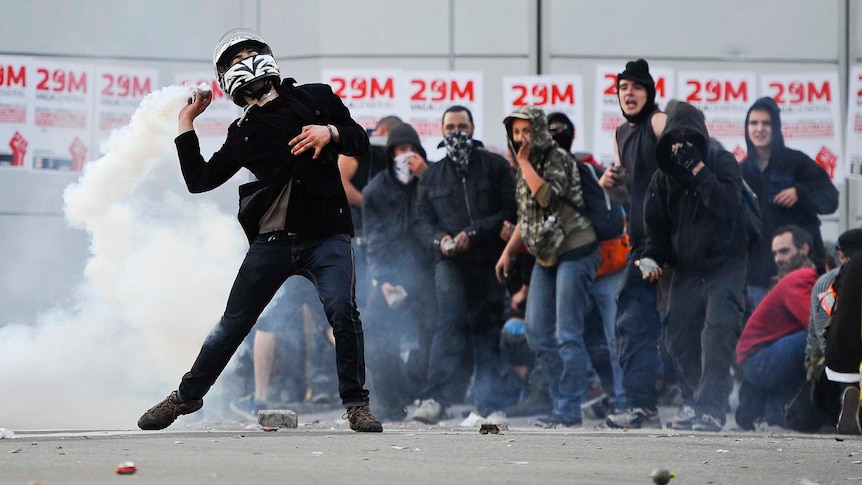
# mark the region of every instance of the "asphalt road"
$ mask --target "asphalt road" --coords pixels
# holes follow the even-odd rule
[[[862,441],[854,437],[838,437],[832,434],[804,435],[784,431],[707,433],[679,432],[668,430],[614,430],[602,428],[599,421],[591,421],[582,429],[539,429],[528,419],[513,420],[508,429],[498,434],[479,434],[478,427],[461,428],[457,419],[434,425],[386,423],[382,434],[361,434],[350,431],[337,410],[321,414],[300,416],[300,428],[265,432],[255,424],[238,422],[203,423],[186,416],[165,431],[15,431],[15,439],[0,439],[0,484],[97,484],[132,483],[233,484],[312,483],[327,484],[484,483],[651,484],[651,470],[665,467],[677,475],[670,484],[844,484],[862,482]],[[133,461],[138,471],[131,475],[118,475],[115,471],[119,463]]]

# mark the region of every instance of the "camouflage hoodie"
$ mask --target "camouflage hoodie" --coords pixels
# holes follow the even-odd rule
[[[517,171],[516,199],[518,206],[518,221],[522,238],[527,248],[537,259],[537,263],[545,267],[556,265],[560,255],[570,250],[585,246],[595,241],[596,237],[589,220],[564,201],[564,198],[580,207],[584,207],[579,174],[571,155],[559,147],[550,135],[546,116],[540,108],[533,106],[522,106],[504,119],[508,143],[513,159],[517,159],[517,152],[512,135],[512,125],[515,119],[525,119],[531,122],[531,148],[529,154],[529,161],[544,182],[534,196],[520,170]],[[557,247],[542,251],[537,255],[537,243],[547,219],[553,215],[560,223],[565,236]]]

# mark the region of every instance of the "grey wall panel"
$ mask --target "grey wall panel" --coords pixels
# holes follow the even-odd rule
[[[502,103],[503,99],[502,82],[503,77],[508,76],[525,75],[529,73],[530,67],[530,60],[523,58],[455,58],[455,69],[461,71],[483,71],[484,99],[484,111],[483,115],[484,125],[480,127],[482,132],[483,140],[487,145],[501,149],[505,148],[505,132],[503,128],[502,121],[506,113]]]
[[[302,0],[260,0],[259,29],[260,33],[269,43],[278,57],[298,57],[315,56],[320,52],[321,38],[332,33],[327,29],[321,29],[321,10],[319,2],[310,2]]]
[[[356,2],[341,0],[322,0],[316,3],[320,9],[320,21],[317,27],[321,31],[320,54],[327,55],[353,54],[358,55],[447,55],[449,51],[449,7],[447,2],[410,2],[387,0]]]
[[[837,25],[843,25],[839,1],[812,2],[804,0],[763,0],[754,2],[746,0],[730,0],[719,2],[694,2],[686,0],[664,0],[649,2],[634,0],[606,0],[599,2],[584,0],[546,0],[549,16],[551,55],[620,57],[643,56],[678,58],[714,58],[737,57],[767,59],[801,59],[824,60],[835,59],[841,37]]]
[[[529,19],[534,17],[536,3],[519,0],[463,0],[454,2],[454,54],[459,55],[510,55],[515,54],[528,55],[535,44]]]
[[[38,0],[4,5],[4,13],[0,18],[0,30],[2,37],[0,48],[3,52],[20,52],[66,56],[82,56],[124,58],[188,59],[198,57],[202,52],[209,58],[215,43],[224,31],[239,25],[247,14],[247,0],[187,0],[180,2],[168,0],[86,0],[71,2],[51,0]]]

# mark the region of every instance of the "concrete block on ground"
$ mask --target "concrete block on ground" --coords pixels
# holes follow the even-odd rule
[[[260,426],[265,427],[292,428],[298,428],[298,417],[297,413],[291,410],[260,410],[258,413],[258,422]]]

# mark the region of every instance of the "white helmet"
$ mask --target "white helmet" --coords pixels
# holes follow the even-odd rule
[[[280,80],[280,75],[278,67],[270,48],[260,36],[250,29],[238,28],[229,31],[222,36],[214,51],[213,58],[214,69],[221,89],[239,106],[243,108],[246,104],[245,97],[255,94],[243,89],[259,79],[271,78],[277,84]],[[239,50],[248,47],[254,48],[259,54],[247,58],[233,65],[230,64],[234,54]]]

